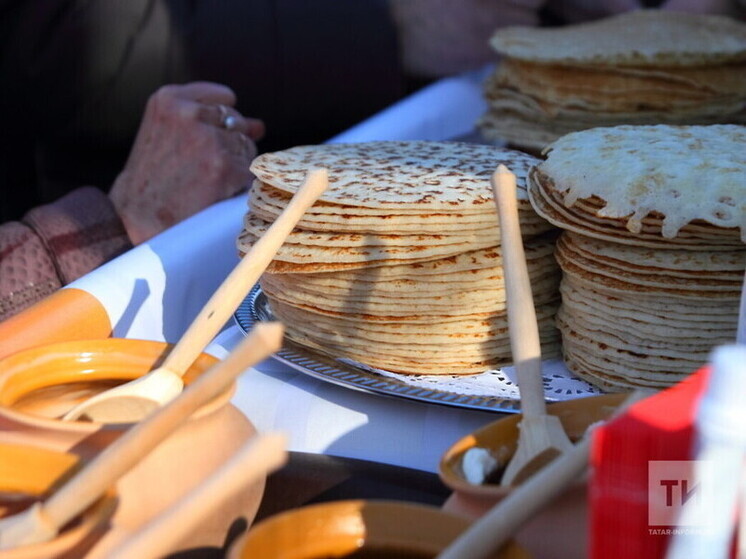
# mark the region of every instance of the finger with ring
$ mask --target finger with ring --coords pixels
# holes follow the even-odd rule
[[[238,124],[238,118],[231,114],[226,106],[219,103],[217,106],[220,112],[220,117],[221,123],[224,128],[228,130],[232,130],[236,128]]]

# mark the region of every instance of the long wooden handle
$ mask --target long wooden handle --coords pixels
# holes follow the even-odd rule
[[[501,164],[493,175],[491,181],[499,216],[501,241],[507,298],[508,321],[512,355],[517,375],[523,416],[529,418],[546,414],[545,398],[541,370],[541,351],[537,321],[518,217],[515,175]]]
[[[440,553],[437,559],[484,559],[493,556],[494,552],[505,544],[521,526],[546,505],[558,497],[568,484],[584,471],[588,463],[592,432],[586,432],[585,437],[570,450],[563,453],[519,486],[464,532],[447,548]],[[652,393],[645,391],[635,391],[615,410],[610,419],[617,417],[625,412],[628,408]]]
[[[198,408],[221,392],[245,369],[263,360],[279,349],[282,343],[283,329],[281,323],[260,323],[255,326],[249,336],[237,346],[229,356],[199,377],[171,402],[155,411],[145,420],[137,424],[109,446],[41,505],[42,516],[59,529],[88,507],[119,479],[180,425]]]
[[[489,557],[510,539],[517,529],[545,505],[559,495],[569,483],[583,472],[588,460],[590,440],[586,438],[569,451],[564,453],[519,486],[462,534],[446,549],[438,555],[438,559],[461,559],[467,557],[471,559],[480,559]]]
[[[232,458],[189,494],[170,507],[147,526],[117,548],[107,554],[107,559],[156,559],[164,556],[173,551],[180,541],[204,519],[218,512],[219,507],[238,491],[283,465],[287,461],[286,437],[279,434],[269,434],[255,437],[240,449]]]
[[[179,375],[183,375],[189,367],[230,317],[270,263],[292,230],[303,215],[308,210],[327,188],[328,178],[326,169],[315,169],[308,172],[304,182],[281,214],[241,260],[215,292],[191,324],[165,360],[162,366]]]

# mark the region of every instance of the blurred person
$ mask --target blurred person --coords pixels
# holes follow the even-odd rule
[[[264,124],[260,120],[243,117],[234,107],[237,98],[231,89],[222,85],[205,82],[195,82],[182,85],[166,85],[150,96],[127,162],[115,180],[108,194],[94,187],[82,187],[75,189],[53,202],[32,209],[19,221],[10,221],[0,225],[0,320],[9,317],[116,256],[208,206],[244,191],[252,178],[249,166],[256,153],[255,143],[264,133]],[[3,190],[14,186],[5,184]]]
[[[742,19],[746,10],[746,0],[499,0],[390,0],[392,12],[398,30],[404,71],[408,76],[423,83],[452,74],[477,69],[489,63],[496,62],[497,55],[488,44],[493,31],[506,26],[552,26],[584,22],[610,16],[635,9],[656,8],[678,11],[726,15]]]
[[[497,59],[487,41],[495,29],[508,25],[557,25],[602,17],[658,2],[643,0],[194,0],[187,2],[167,0],[0,0],[0,123],[0,185],[13,185],[13,191],[0,190],[0,222],[21,217],[28,209],[55,200],[80,184],[111,185],[124,164],[149,94],[165,84],[204,80],[227,84],[238,96],[238,111],[249,111],[267,124],[267,134],[257,146],[261,152],[321,142],[385,108],[404,95],[440,77],[478,68]],[[746,0],[666,0],[664,8],[728,13]]]
[[[125,162],[148,96],[162,85],[205,80],[228,85],[237,95],[237,110],[261,119],[268,129],[258,148],[265,152],[300,144],[321,142],[393,103],[403,95],[394,26],[386,0],[85,0],[0,0],[0,121],[4,130],[0,137],[0,184],[16,184],[14,197],[0,198],[0,221],[19,218],[29,208],[52,201],[80,184],[110,185]]]

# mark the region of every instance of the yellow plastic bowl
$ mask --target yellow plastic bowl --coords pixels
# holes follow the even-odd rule
[[[232,545],[228,559],[300,559],[343,558],[364,550],[370,554],[365,557],[385,557],[395,550],[400,554],[392,556],[399,558],[425,559],[434,557],[469,526],[469,521],[462,517],[447,513],[435,507],[394,501],[349,500],[308,506],[279,514],[263,521]],[[493,559],[530,559],[529,555],[511,542]]]
[[[79,402],[112,386],[140,377],[159,365],[173,346],[162,342],[114,338],[49,344],[21,351],[0,360],[0,441],[12,441],[72,452],[85,460],[91,459],[125,432],[131,424],[104,424],[81,421],[64,421],[58,418]],[[173,433],[123,477],[117,485],[119,504],[112,522],[118,528],[134,532],[193,489],[227,460],[256,433],[255,426],[229,401],[236,387],[231,386],[199,409]],[[233,496],[219,514],[208,518],[182,542],[184,549],[206,546],[222,546],[233,525],[246,526],[251,524],[263,495],[265,480],[261,479]],[[202,353],[183,377],[187,385],[218,362],[215,357]]]
[[[76,455],[37,447],[7,443],[0,443],[0,517],[9,516],[20,511],[32,502],[43,499],[75,472],[80,467],[81,461]],[[81,557],[104,533],[115,510],[117,500],[113,490],[106,494],[60,532],[56,538],[48,542],[23,546],[9,550],[0,551],[0,559],[53,559],[59,557]]]
[[[161,342],[115,338],[93,340],[64,342],[30,348],[8,356],[0,361],[0,407],[5,415],[26,422],[35,417],[37,426],[48,426],[79,402],[107,389],[139,377],[158,366],[167,355],[172,346]],[[183,377],[187,384],[218,361],[215,357],[202,353]],[[220,395],[216,400],[226,401],[231,397],[230,393]],[[65,422],[85,424],[89,422]]]

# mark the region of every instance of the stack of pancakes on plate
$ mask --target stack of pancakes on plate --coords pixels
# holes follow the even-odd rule
[[[552,226],[536,214],[528,200],[523,177],[537,160],[523,153],[482,145],[449,142],[395,141],[294,147],[288,150],[260,155],[251,166],[257,179],[250,192],[249,209],[237,246],[244,254],[284,208],[310,168],[325,167],[329,173],[329,188],[300,221],[260,281],[274,315],[285,323],[287,336],[298,344],[376,368],[405,373],[442,374],[478,373],[511,362],[507,322],[498,219],[489,179],[499,163],[507,165],[519,178],[519,211],[545,353],[557,354],[559,337],[552,321],[558,304],[559,271],[553,253]]]
[[[607,390],[669,386],[706,363],[713,346],[734,341],[746,259],[746,127],[733,125],[689,126],[654,125],[599,128],[569,134],[549,146],[547,159],[529,172],[529,197],[539,214],[564,230],[557,243],[556,256],[563,273],[561,307],[557,315],[565,362],[573,373]]]
[[[592,22],[555,28],[508,27],[497,31],[491,39],[492,46],[501,55],[501,62],[484,87],[489,107],[477,124],[487,139],[504,141],[532,152],[538,152],[549,143],[570,132],[594,127],[627,124],[746,124],[746,24],[721,16],[696,15],[655,10],[639,10]]]

